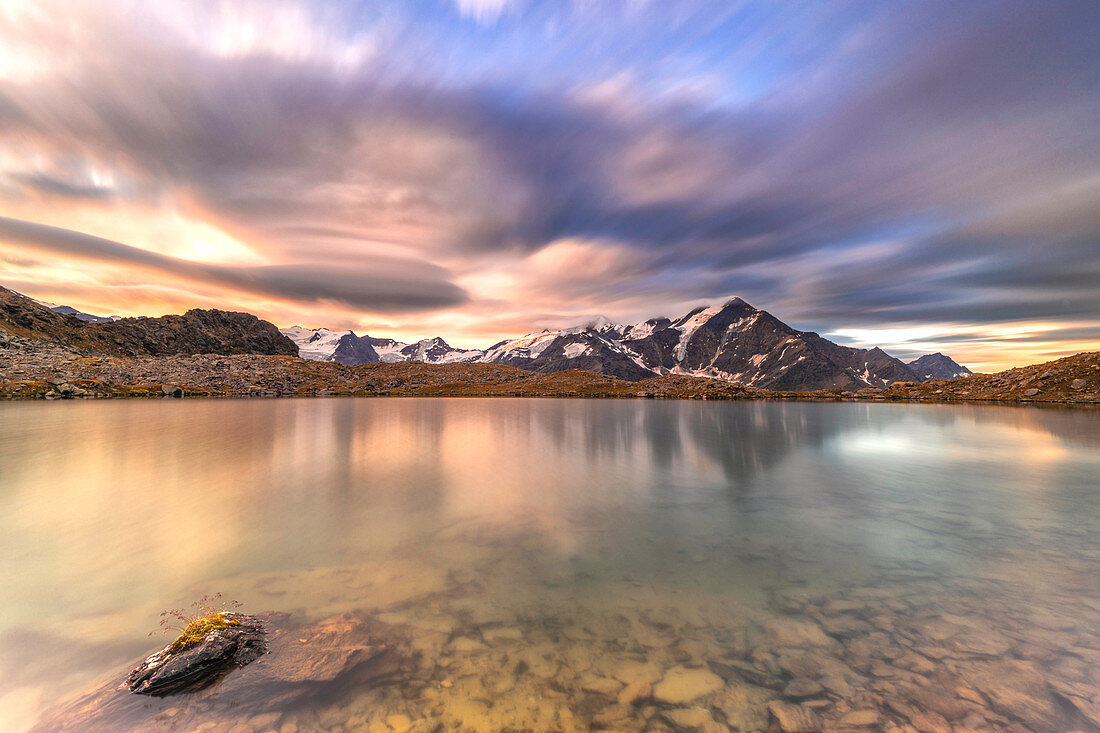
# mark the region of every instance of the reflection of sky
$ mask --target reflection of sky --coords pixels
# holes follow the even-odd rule
[[[900,405],[477,399],[335,399],[317,400],[138,402],[0,405],[0,639],[0,700],[15,710],[21,693],[1,674],[17,655],[76,636],[94,668],[140,653],[134,634],[157,609],[186,603],[187,596],[242,586],[258,575],[364,566],[404,573],[434,547],[434,572],[452,546],[515,563],[537,546],[535,577],[569,578],[583,568],[589,583],[637,578],[755,593],[797,564],[814,581],[856,572],[878,557],[934,562],[977,578],[1003,571],[1004,558],[1029,553],[1028,568],[1046,562],[1034,549],[1070,556],[1096,552],[1095,477],[1100,470],[1094,411]],[[350,604],[363,586],[329,589],[322,573],[311,581]],[[23,701],[33,713],[37,698]]]
[[[408,338],[435,335],[472,346],[601,313],[623,321],[681,313],[693,304],[737,294],[791,323],[852,343],[884,345],[900,356],[943,349],[973,368],[988,369],[1095,347],[1100,337],[1096,283],[1100,166],[1097,7],[1093,2],[848,3],[691,0],[598,3],[569,0],[422,0],[398,3],[176,0],[148,3],[7,0],[0,22],[0,282],[44,299],[103,313],[154,314],[195,306],[234,306],[287,325],[298,322]]]
[[[58,406],[8,405],[0,433],[4,487],[0,539],[5,585],[19,601],[0,610],[7,622],[58,605],[93,610],[105,600],[163,594],[212,574],[342,561],[379,552],[435,527],[472,520],[507,531],[522,526],[571,553],[581,541],[590,517],[606,513],[624,520],[653,506],[715,504],[725,511],[812,511],[848,519],[894,511],[896,502],[933,514],[945,506],[994,519],[1001,513],[1035,516],[1071,512],[1084,499],[1100,460],[1095,447],[1074,439],[1092,429],[1093,414],[1000,409],[762,403],[731,404],[409,399],[251,402],[190,402],[170,408],[141,403]]]

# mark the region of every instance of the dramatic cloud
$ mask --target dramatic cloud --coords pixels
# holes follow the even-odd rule
[[[976,368],[989,368],[1093,347],[1100,322],[1100,12],[1094,2],[922,2],[900,5],[726,3],[706,1],[597,3],[448,0],[375,7],[297,2],[15,2],[0,10],[0,241],[0,282],[34,290],[30,294],[108,313],[231,303],[269,318],[406,336],[441,334],[461,344],[482,345],[504,335],[602,313],[618,319],[639,319],[736,294],[802,328],[894,347],[900,353],[945,349]]]
[[[64,229],[0,217],[0,235],[11,241],[67,256],[146,269],[155,274],[207,283],[221,284],[242,292],[301,302],[326,302],[373,310],[381,313],[432,310],[458,305],[468,300],[466,294],[443,277],[447,274],[439,268],[424,264],[366,255],[356,264],[368,267],[370,271],[349,273],[337,265],[318,264],[251,266],[225,266],[192,262],[129,246],[116,242]]]

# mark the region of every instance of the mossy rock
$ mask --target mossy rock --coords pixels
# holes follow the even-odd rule
[[[169,645],[144,660],[127,678],[126,684],[132,693],[161,696],[200,690],[215,684],[231,671],[255,660],[267,652],[263,622],[257,617],[227,612],[218,612],[190,622],[179,637]]]

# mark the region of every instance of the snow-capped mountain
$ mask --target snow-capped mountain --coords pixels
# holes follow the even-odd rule
[[[433,363],[466,362],[500,363],[543,373],[572,369],[586,369],[633,381],[661,374],[680,374],[738,381],[750,386],[783,390],[882,387],[896,381],[922,381],[942,372],[922,367],[919,372],[878,348],[862,349],[839,345],[812,332],[799,331],[737,297],[718,305],[696,308],[677,318],[656,318],[624,326],[600,317],[576,326],[554,330],[547,329],[500,342],[483,351],[456,349],[438,337],[409,344],[393,340],[318,329],[284,329],[284,333],[302,345],[302,357],[334,361],[335,343],[350,336],[373,346],[374,358],[348,363],[418,361]],[[945,356],[957,375],[966,371]],[[913,363],[932,364],[931,356]]]
[[[972,372],[967,368],[960,365],[946,355],[938,352],[931,354],[925,355],[908,363],[909,368],[915,372],[922,381],[958,378],[972,376]]]
[[[404,360],[431,363],[445,363],[478,361],[484,352],[480,350],[472,350],[460,349],[450,346],[446,341],[439,337],[424,339],[412,344],[405,345],[398,350]]]
[[[380,362],[379,354],[374,350],[370,337],[358,337],[351,331],[334,331],[324,328],[310,329],[299,326],[293,326],[279,330],[299,347],[299,357],[317,361],[329,361],[349,365]]]
[[[409,344],[387,338],[369,338],[372,344],[383,362],[418,361],[429,363],[446,363],[476,361],[484,353],[480,350],[459,349],[451,346],[439,336]]]
[[[324,328],[311,329],[298,326],[279,329],[285,335],[299,345],[299,357],[319,361],[331,361],[349,365],[380,362],[420,361],[430,363],[447,363],[465,361],[476,361],[484,353],[479,350],[468,350],[452,348],[441,338],[426,339],[410,344],[386,338],[375,338],[367,335],[357,336],[352,330],[336,331]]]
[[[546,330],[516,339],[499,342],[487,349],[478,361],[504,364],[543,373],[574,369],[586,369],[630,380],[643,379],[654,375],[653,371],[646,367],[637,355],[624,347],[619,339],[621,327],[601,323],[593,325],[569,328],[555,331]]]
[[[747,385],[777,389],[805,390],[809,389],[881,387],[894,381],[917,381],[916,375],[903,363],[879,349],[866,350],[838,345],[811,332],[800,332],[736,297],[720,305],[697,308],[676,319],[656,318],[626,327],[605,322],[586,327],[544,332],[500,343],[486,351],[484,360],[540,371],[556,371],[569,368],[586,369],[635,380],[658,374],[680,374],[738,381]]]

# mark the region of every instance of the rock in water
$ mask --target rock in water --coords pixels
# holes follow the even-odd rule
[[[256,660],[267,651],[263,621],[255,617],[233,613],[224,613],[223,618],[236,624],[208,632],[197,645],[181,650],[175,650],[175,642],[147,658],[127,677],[126,684],[132,693],[162,696],[203,689],[217,682],[232,670]]]
[[[407,683],[405,664],[412,671],[412,650],[407,635],[397,628],[362,614],[346,614],[308,623],[297,622],[285,613],[262,614],[264,652],[252,643],[243,648],[241,638],[234,653],[213,655],[214,659],[229,657],[232,661],[220,670],[207,667],[207,674],[195,676],[218,686],[207,693],[189,696],[184,706],[175,699],[151,699],[149,695],[134,695],[121,675],[43,713],[31,733],[106,731],[113,733],[147,733],[151,730],[191,731],[203,725],[212,725],[215,731],[230,731],[244,720],[291,709],[319,696],[335,699],[348,691]],[[135,681],[141,670],[160,668],[167,661],[162,650],[137,668],[129,681]],[[173,710],[171,723],[158,728],[159,715]],[[254,663],[233,671],[253,655],[264,655]],[[231,618],[246,619],[256,618],[234,614]],[[157,679],[162,679],[170,673],[166,668]],[[268,729],[257,724],[258,731]]]

